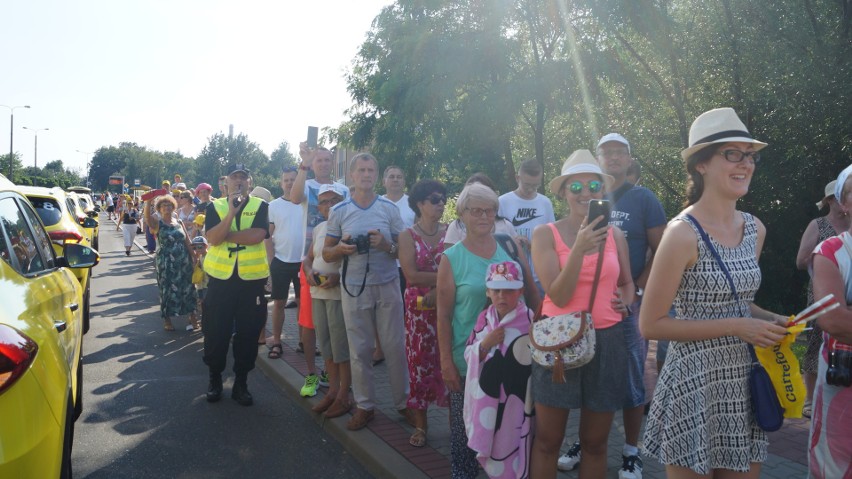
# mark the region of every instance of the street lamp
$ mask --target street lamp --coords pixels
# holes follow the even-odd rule
[[[90,187],[89,182],[89,174],[91,162],[90,163],[90,159],[91,155],[95,152],[89,152],[80,150],[76,150],[76,152],[86,155],[86,183],[85,185],[87,188]]]
[[[9,166],[9,180],[12,181],[13,161],[13,141],[14,109],[19,108],[25,108],[29,109],[31,107],[28,105],[10,106],[4,105],[0,105],[1,106],[10,109],[10,143]]]
[[[37,157],[38,131],[49,131],[49,128],[43,128],[39,129],[29,128],[25,126],[21,128],[34,132],[34,167],[37,168]]]

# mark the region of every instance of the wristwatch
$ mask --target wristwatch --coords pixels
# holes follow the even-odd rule
[[[389,252],[388,250],[388,254],[392,256],[397,254],[398,250],[398,244],[394,243],[391,243],[391,246]]]

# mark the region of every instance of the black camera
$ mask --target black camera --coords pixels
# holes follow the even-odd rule
[[[370,238],[369,234],[362,234],[353,238],[351,237],[346,240],[341,241],[346,244],[355,245],[357,250],[357,254],[368,254],[370,247]]]

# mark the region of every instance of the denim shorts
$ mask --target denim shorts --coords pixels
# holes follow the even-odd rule
[[[565,383],[559,384],[552,382],[552,371],[533,362],[532,367],[532,386],[533,398],[536,403],[555,408],[572,409],[584,408],[596,412],[611,412],[621,410],[624,406],[624,401],[627,388],[627,367],[628,355],[625,346],[624,324],[620,322],[608,328],[596,330],[596,349],[594,357],[590,362],[579,368],[565,370]]]

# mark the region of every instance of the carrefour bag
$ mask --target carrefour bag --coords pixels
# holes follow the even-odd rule
[[[802,417],[802,410],[806,397],[806,390],[800,370],[799,362],[792,350],[792,346],[797,336],[804,328],[806,324],[802,323],[788,328],[788,334],[780,343],[768,348],[755,347],[755,351],[760,362],[769,375],[781,405],[784,409],[784,417],[793,419]]]

